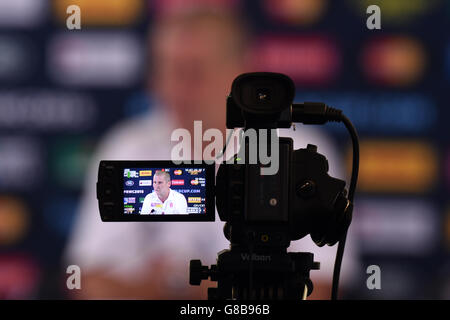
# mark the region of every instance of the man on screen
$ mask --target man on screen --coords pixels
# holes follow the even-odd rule
[[[153,192],[147,195],[144,200],[141,212],[141,214],[187,214],[187,202],[184,195],[174,190],[170,189],[171,183],[170,173],[158,169],[155,173],[153,180]]]

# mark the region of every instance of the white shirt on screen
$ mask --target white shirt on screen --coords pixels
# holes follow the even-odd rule
[[[167,199],[163,203],[159,198],[155,191],[147,195],[144,199],[143,205],[141,211],[141,215],[156,214],[164,215],[167,214],[187,214],[187,202],[185,196],[179,192],[175,190],[169,189],[169,194]]]

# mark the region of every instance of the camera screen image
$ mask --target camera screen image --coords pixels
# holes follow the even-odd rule
[[[207,181],[205,168],[172,167],[168,168],[123,168],[123,215],[199,215],[206,214],[206,187]]]

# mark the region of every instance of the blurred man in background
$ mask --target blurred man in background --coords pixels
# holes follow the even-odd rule
[[[193,134],[193,120],[202,120],[203,131],[214,127],[225,133],[226,98],[235,77],[244,72],[255,71],[246,69],[249,43],[246,30],[235,16],[229,12],[202,9],[198,10],[186,10],[160,17],[153,27],[150,39],[151,55],[151,76],[149,88],[159,103],[149,114],[122,123],[106,135],[92,161],[88,174],[77,222],[67,249],[67,263],[80,266],[82,275],[81,290],[77,291],[77,298],[93,299],[112,298],[155,299],[191,299],[206,298],[206,288],[212,284],[204,281],[201,287],[189,286],[189,259],[201,259],[204,264],[214,264],[218,251],[228,248],[229,243],[222,234],[223,222],[205,223],[164,223],[160,222],[128,223],[102,223],[99,215],[95,187],[99,160],[170,160],[172,144],[170,140],[172,131],[177,128],[186,128]],[[315,253],[315,260],[321,262],[322,270],[310,273],[315,287],[314,298],[330,298],[332,271],[336,246],[332,248],[316,248],[307,236],[309,240],[296,242],[289,251],[311,251]],[[320,131],[310,127],[299,130],[294,136],[295,148],[305,147],[308,142],[319,146],[319,151],[330,160],[330,175],[337,176],[337,156],[329,142]],[[357,265],[350,242],[345,255],[341,282],[344,286]],[[202,155],[202,148],[191,152],[195,158]],[[283,130],[282,135],[290,134],[290,130]]]

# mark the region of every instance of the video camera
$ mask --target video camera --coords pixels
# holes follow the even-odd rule
[[[220,219],[225,222],[224,235],[230,242],[230,248],[219,252],[216,265],[202,267],[201,260],[190,260],[190,285],[199,285],[204,278],[219,282],[217,288],[208,288],[208,299],[293,299],[304,298],[312,292],[313,286],[309,278],[310,270],[319,269],[319,263],[315,262],[312,253],[286,251],[291,241],[300,239],[309,234],[318,246],[333,245],[344,240],[352,218],[352,200],[356,182],[356,175],[354,170],[348,198],[344,181],[328,176],[328,160],[317,151],[317,146],[309,144],[303,149],[294,150],[292,138],[278,137],[277,128],[289,128],[295,121],[307,124],[322,124],[328,121],[343,121],[348,126],[349,122],[340,112],[321,103],[311,103],[293,104],[295,89],[293,81],[283,74],[259,72],[243,74],[234,80],[230,94],[227,99],[226,124],[228,129],[242,128],[239,152],[229,161],[221,163],[214,182],[214,164],[174,164],[169,161],[100,161],[97,188],[100,214],[103,221],[214,221],[214,198]],[[273,155],[278,162],[276,172],[267,174],[268,165],[256,157],[264,152]],[[155,186],[155,180],[172,187],[177,193],[178,199],[166,197],[163,187]],[[186,198],[186,205],[181,213],[177,208],[182,201],[180,194]],[[357,139],[355,132],[351,137]]]

